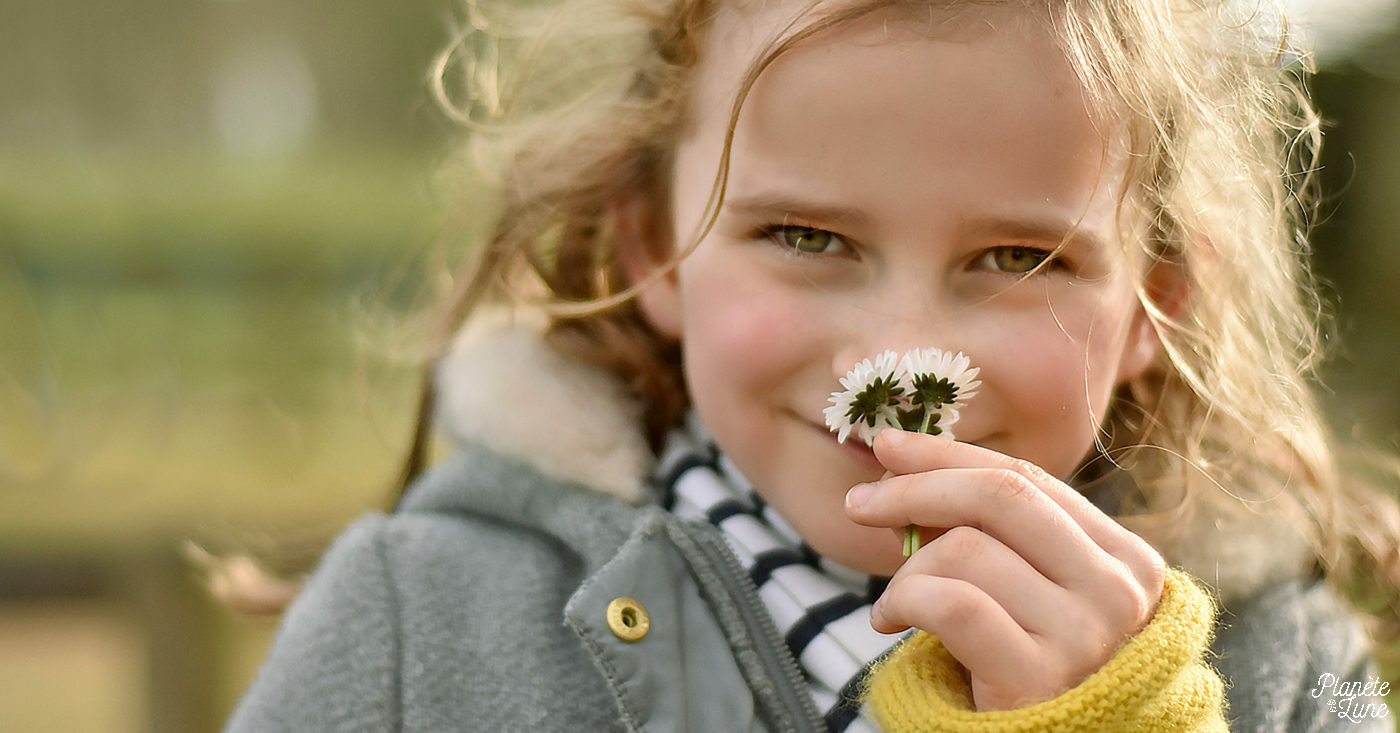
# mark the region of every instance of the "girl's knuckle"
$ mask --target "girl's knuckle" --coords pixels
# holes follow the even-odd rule
[[[936,557],[943,561],[948,561],[957,566],[965,565],[979,556],[985,551],[985,536],[981,531],[969,526],[963,525],[949,529],[933,542],[937,547]]]
[[[897,580],[889,585],[879,599],[881,613],[886,619],[894,621],[901,621],[907,617],[906,610],[911,607],[918,607],[915,590],[910,582]]]
[[[1156,596],[1149,588],[1144,586],[1140,578],[1124,566],[1108,576],[1105,593],[1105,602],[1100,607],[1110,627],[1128,632],[1135,632],[1149,620],[1155,608]]]
[[[1139,557],[1123,562],[1119,570],[1113,577],[1113,588],[1118,597],[1122,599],[1122,619],[1137,629],[1145,624],[1154,614],[1164,586],[1167,572],[1166,561],[1148,546],[1146,553]]]
[[[1136,587],[1138,592],[1136,597],[1137,601],[1135,609],[1138,628],[1150,621],[1155,614],[1160,601],[1163,581],[1159,580],[1146,584],[1138,583]]]
[[[1159,597],[1165,584],[1168,571],[1168,567],[1164,558],[1149,546],[1147,550],[1147,556],[1143,563],[1143,567],[1138,574],[1141,585],[1154,597]]]
[[[963,583],[949,583],[941,592],[935,615],[945,627],[964,628],[976,620],[982,612],[980,598],[971,586]]]
[[[1011,503],[1022,501],[1035,491],[1035,487],[1026,476],[1011,468],[995,470],[992,486],[992,490],[996,498],[1003,502]]]
[[[1043,468],[1032,462],[1021,459],[1013,459],[1010,465],[1010,469],[1014,471],[1025,479],[1033,484],[1038,484],[1052,478]]]
[[[884,480],[885,486],[893,490],[887,492],[887,506],[907,506],[916,496],[918,488],[916,484],[917,475],[911,474],[892,477]]]

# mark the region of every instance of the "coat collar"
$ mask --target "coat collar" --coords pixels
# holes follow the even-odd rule
[[[545,476],[582,485],[635,505],[647,500],[644,484],[655,461],[641,428],[642,407],[622,382],[611,374],[561,355],[543,341],[544,318],[536,313],[492,311],[479,315],[457,339],[435,372],[435,424],[458,445],[476,444],[530,462]]]
[[[478,314],[456,340],[435,371],[435,425],[459,446],[476,446],[528,464],[544,476],[640,505],[651,500],[646,481],[656,463],[641,428],[642,406],[619,379],[603,370],[569,359],[546,344],[542,337],[546,318],[536,312],[500,310]],[[1283,518],[1243,510],[1229,515],[1183,517],[1170,533],[1138,529],[1172,564],[1185,570],[1218,592],[1224,602],[1251,596],[1264,587],[1302,574],[1311,556],[1302,535]],[[1112,501],[1095,497],[1103,507]]]

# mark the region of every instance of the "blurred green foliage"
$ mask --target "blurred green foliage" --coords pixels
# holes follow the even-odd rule
[[[1392,33],[1377,47],[1370,67],[1346,62],[1320,72],[1310,86],[1327,123],[1321,160],[1322,214],[1313,235],[1315,268],[1330,298],[1335,331],[1324,376],[1327,387],[1335,392],[1330,418],[1343,434],[1378,443],[1393,451],[1400,446],[1400,384],[1394,377],[1393,361],[1400,350],[1400,251],[1400,91],[1400,33]]]
[[[445,4],[246,0],[88,0],[78,3],[13,3],[0,12],[0,730],[65,730],[214,729],[256,666],[271,629],[201,604],[193,574],[170,568],[169,559],[184,538],[257,549],[289,534],[318,539],[383,497],[411,420],[418,309],[440,273],[435,247],[448,240],[432,170],[450,135],[427,94],[426,69],[448,37],[450,7]],[[1319,74],[1313,86],[1332,123],[1322,171],[1325,189],[1333,193],[1317,235],[1317,264],[1334,295],[1339,337],[1326,381],[1336,390],[1331,414],[1340,427],[1394,446],[1400,424],[1400,388],[1389,367],[1400,345],[1400,130],[1400,55],[1393,34],[1366,66],[1344,62]],[[184,666],[171,669],[165,635],[186,644]],[[148,670],[141,684],[130,683],[131,670]]]
[[[272,626],[218,609],[180,553],[183,541],[197,539],[217,550],[264,549],[303,536],[308,552],[346,520],[381,501],[408,432],[416,358],[413,312],[429,291],[437,262],[427,252],[443,239],[433,172],[448,127],[435,112],[424,80],[432,58],[448,37],[449,5],[215,0],[11,4],[0,12],[0,730],[216,730],[260,659]]]

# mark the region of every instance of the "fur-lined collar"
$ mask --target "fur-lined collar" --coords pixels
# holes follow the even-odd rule
[[[561,355],[540,338],[545,321],[538,314],[493,312],[475,317],[437,368],[435,424],[456,442],[479,444],[503,454],[529,461],[551,478],[578,483],[637,505],[646,499],[643,484],[654,460],[640,427],[642,408],[615,376]]]
[[[458,444],[474,444],[532,463],[546,476],[588,487],[638,506],[649,498],[644,484],[655,462],[641,429],[641,407],[617,377],[565,357],[546,344],[541,336],[545,318],[536,313],[480,313],[454,343],[437,370],[435,424]],[[1168,543],[1154,542],[1172,565],[1181,567],[1215,589],[1225,603],[1252,595],[1265,586],[1301,575],[1310,556],[1300,534],[1282,520],[1246,514],[1238,517],[1196,517]],[[518,408],[526,395],[531,409]]]

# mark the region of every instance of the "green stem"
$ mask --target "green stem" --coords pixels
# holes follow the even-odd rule
[[[903,552],[903,556],[907,558],[912,556],[919,548],[921,544],[920,527],[916,525],[908,525],[905,529]]]
[[[907,525],[904,531],[903,557],[910,557],[918,550],[921,544],[920,529],[917,525]],[[929,434],[933,419],[937,413],[925,404],[923,417],[919,432],[925,434]]]
[[[933,410],[929,409],[928,405],[924,404],[924,414],[920,428],[918,432],[925,434],[929,434],[933,418],[937,413]]]

